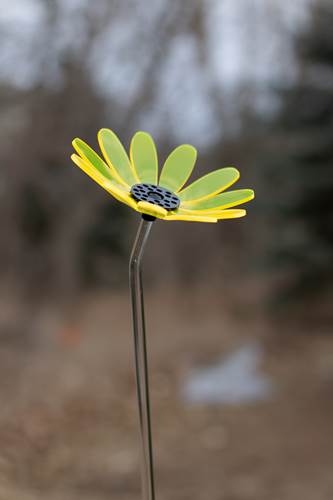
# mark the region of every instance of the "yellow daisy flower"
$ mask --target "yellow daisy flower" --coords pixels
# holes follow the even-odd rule
[[[233,208],[254,198],[254,192],[249,189],[223,192],[239,179],[239,171],[233,167],[228,167],[216,170],[204,176],[185,187],[184,186],[191,174],[196,161],[197,151],[193,146],[187,144],[181,145],[172,151],[166,160],[158,177],[158,162],[155,144],[152,138],[148,133],[140,131],[133,136],[130,147],[130,155],[128,156],[123,146],[113,131],[103,128],[98,133],[98,141],[103,157],[99,156],[92,148],[79,138],[74,139],[72,143],[77,154],[72,154],[71,158],[75,164],[115,198],[143,214],[144,218],[152,220],[156,218],[168,221],[177,220],[204,222],[216,222],[222,219],[240,218],[246,215],[246,210]]]

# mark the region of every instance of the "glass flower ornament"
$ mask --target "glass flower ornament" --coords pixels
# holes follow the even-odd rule
[[[222,219],[229,219],[243,217],[246,213],[245,209],[233,208],[254,198],[254,192],[250,189],[243,189],[224,192],[239,179],[239,171],[233,167],[223,168],[213,171],[184,187],[192,172],[196,161],[197,153],[195,148],[188,144],[183,144],[174,149],[167,158],[159,176],[157,152],[154,141],[148,133],[140,131],[133,136],[130,146],[130,152],[129,157],[123,146],[114,132],[104,128],[98,132],[98,141],[103,157],[99,155],[87,144],[79,138],[74,139],[72,143],[76,153],[71,156],[74,163],[115,198],[135,210],[151,217],[168,221],[177,220],[203,222],[216,222]]]

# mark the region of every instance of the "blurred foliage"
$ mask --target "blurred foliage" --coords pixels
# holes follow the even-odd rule
[[[115,271],[118,266],[123,272],[127,262],[128,252],[128,245],[125,228],[128,223],[128,215],[126,207],[120,204],[106,203],[96,215],[95,219],[85,232],[81,241],[81,249],[79,257],[81,262],[81,270],[84,286],[119,285],[118,281],[119,277]],[[111,265],[114,272],[109,272]]]
[[[270,205],[272,227],[270,245],[271,264],[279,278],[278,292],[275,296],[277,301],[281,305],[292,307],[311,300],[312,306],[328,297],[333,289],[333,211],[332,207],[333,191],[333,33],[333,6],[328,3],[314,5],[312,21],[309,29],[298,36],[295,43],[300,65],[300,73],[297,83],[291,87],[281,89],[282,107],[277,121],[271,130],[274,136],[273,146],[269,148],[266,158],[266,173],[270,192],[274,191]]]

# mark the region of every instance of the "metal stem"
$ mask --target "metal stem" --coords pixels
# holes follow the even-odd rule
[[[130,291],[131,295],[132,313],[135,355],[136,381],[140,423],[140,429],[142,445],[141,454],[143,500],[155,500],[153,460],[149,391],[148,370],[146,340],[144,309],[144,299],[142,283],[141,261],[144,250],[154,219],[147,217],[143,217],[140,223],[130,258],[129,269]]]

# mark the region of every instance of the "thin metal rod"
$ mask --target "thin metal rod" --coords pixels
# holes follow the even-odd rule
[[[144,299],[142,281],[141,261],[146,243],[154,220],[148,220],[142,219],[140,223],[131,254],[129,266],[129,273],[131,300],[135,355],[136,380],[139,411],[141,442],[142,440],[141,454],[143,500],[155,500],[154,478],[151,423],[150,411],[149,390],[147,355],[145,324],[144,309]]]

